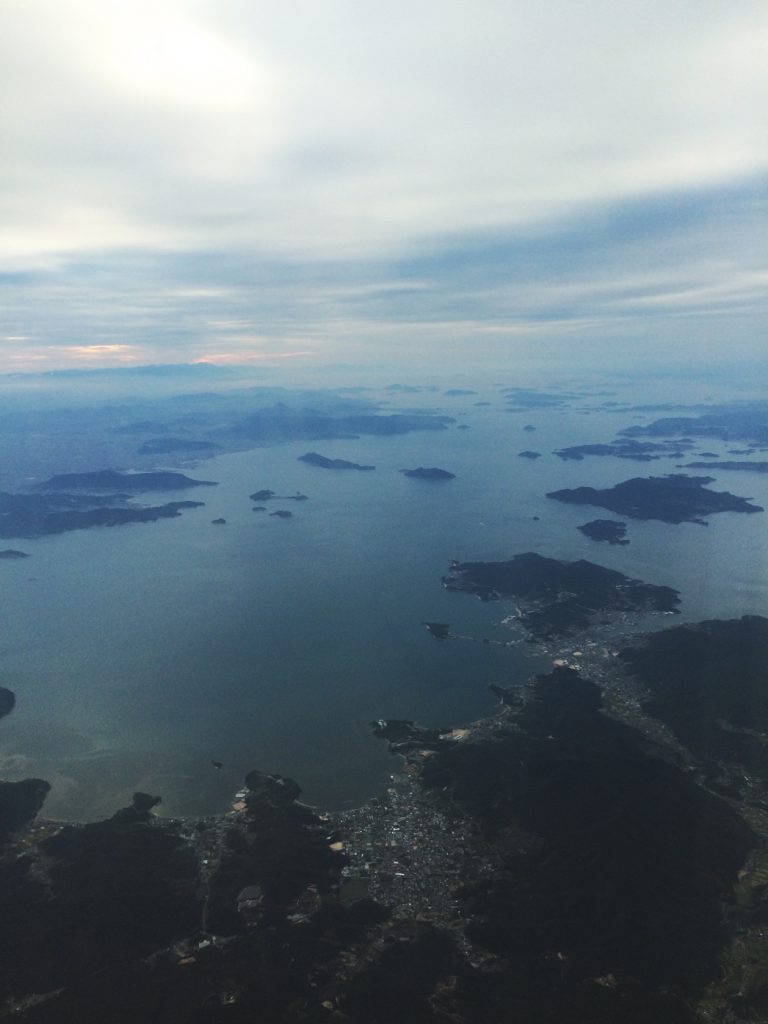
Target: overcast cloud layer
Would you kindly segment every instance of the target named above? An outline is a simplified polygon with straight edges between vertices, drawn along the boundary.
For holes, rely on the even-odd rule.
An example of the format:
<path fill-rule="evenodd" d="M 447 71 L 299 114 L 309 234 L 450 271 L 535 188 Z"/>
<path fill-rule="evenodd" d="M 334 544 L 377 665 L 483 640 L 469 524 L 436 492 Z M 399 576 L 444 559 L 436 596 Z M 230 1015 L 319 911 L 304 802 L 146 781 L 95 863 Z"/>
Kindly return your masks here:
<path fill-rule="evenodd" d="M 510 358 L 530 345 L 557 352 L 566 344 L 708 352 L 728 343 L 735 357 L 759 358 L 765 301 L 765 175 L 768 154 L 763 113 L 768 105 L 768 7 L 738 0 L 545 0 L 411 1 L 254 0 L 0 0 L 0 76 L 2 80 L 0 191 L 1 370 L 203 359 L 395 362 L 448 355 L 458 360 Z"/>

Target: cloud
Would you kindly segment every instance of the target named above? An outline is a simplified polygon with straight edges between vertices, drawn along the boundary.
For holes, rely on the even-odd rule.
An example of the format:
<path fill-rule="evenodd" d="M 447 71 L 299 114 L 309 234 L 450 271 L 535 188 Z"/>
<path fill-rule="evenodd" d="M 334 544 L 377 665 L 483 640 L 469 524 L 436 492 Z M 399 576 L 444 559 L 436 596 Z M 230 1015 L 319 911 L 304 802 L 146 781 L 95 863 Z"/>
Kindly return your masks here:
<path fill-rule="evenodd" d="M 332 251 L 364 256 L 452 226 L 469 230 L 498 223 L 522 225 L 581 203 L 721 180 L 765 167 L 766 155 L 756 128 L 760 91 L 765 85 L 766 19 L 759 3 L 616 3 L 557 0 L 543 5 L 487 0 L 469 15 L 465 4 L 442 0 L 351 5 L 344 0 L 268 2 L 122 3 L 112 0 L 7 0 L 0 9 L 5 105 L 5 214 L 18 211 L 3 252 L 36 258 L 98 247 L 135 246 L 264 249 L 327 259 Z"/>
<path fill-rule="evenodd" d="M 5 157 L 0 165 L 0 286 L 7 285 L 7 336 L 28 335 L 27 352 L 74 348 L 131 344 L 130 358 L 237 354 L 246 343 L 227 344 L 234 335 L 270 338 L 276 356 L 282 339 L 300 338 L 300 349 L 315 352 L 356 331 L 382 338 L 375 321 L 400 328 L 439 323 L 558 323 L 754 306 L 761 264 L 753 221 L 760 204 L 753 184 L 768 162 L 761 124 L 767 80 L 768 11 L 753 0 L 647 0 L 643 3 L 502 0 L 405 2 L 277 0 L 133 0 L 5 0 L 0 7 L 0 129 Z"/>
<path fill-rule="evenodd" d="M 313 360 L 334 358 L 343 348 L 346 358 L 381 358 L 388 348 L 400 357 L 408 346 L 426 361 L 436 357 L 443 339 L 463 337 L 468 348 L 477 347 L 479 338 L 494 338 L 514 351 L 515 339 L 536 335 L 546 344 L 576 333 L 616 337 L 642 329 L 661 334 L 655 353 L 663 353 L 670 330 L 693 353 L 705 319 L 764 314 L 766 273 L 762 228 L 765 206 L 758 185 L 750 181 L 737 186 L 660 195 L 628 202 L 596 204 L 521 232 L 507 227 L 429 236 L 400 256 L 387 258 L 319 260 L 220 252 L 194 253 L 118 252 L 71 259 L 57 268 L 10 280 L 4 290 L 5 321 L 0 329 L 30 353 L 42 346 L 52 359 L 84 354 L 131 361 L 295 359 L 299 353 Z M 729 341 L 758 352 L 761 335 L 749 336 L 755 324 L 729 328 Z"/>
<path fill-rule="evenodd" d="M 121 355 L 131 351 L 132 346 L 121 344 L 93 344 L 89 345 L 80 345 L 62 346 L 61 351 L 69 353 L 77 357 L 84 357 L 88 358 L 99 357 L 105 355 Z"/>

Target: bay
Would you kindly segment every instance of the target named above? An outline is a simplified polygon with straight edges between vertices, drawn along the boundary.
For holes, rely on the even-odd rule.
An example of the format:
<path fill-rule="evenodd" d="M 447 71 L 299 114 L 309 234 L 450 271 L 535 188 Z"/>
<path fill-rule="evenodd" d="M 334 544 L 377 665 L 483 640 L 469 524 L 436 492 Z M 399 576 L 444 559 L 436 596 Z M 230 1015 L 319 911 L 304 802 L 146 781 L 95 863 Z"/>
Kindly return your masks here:
<path fill-rule="evenodd" d="M 252 767 L 294 776 L 310 802 L 334 809 L 358 804 L 377 792 L 398 766 L 370 733 L 369 721 L 381 717 L 413 718 L 431 725 L 460 725 L 493 709 L 488 684 L 514 685 L 549 664 L 524 641 L 503 647 L 480 640 L 514 640 L 516 635 L 500 623 L 511 607 L 446 592 L 440 582 L 451 560 L 496 560 L 529 550 L 557 558 L 586 558 L 646 581 L 676 587 L 683 596 L 681 620 L 768 613 L 765 515 L 718 514 L 707 525 L 629 521 L 627 548 L 594 543 L 577 531 L 576 525 L 606 513 L 551 501 L 544 494 L 561 486 L 609 486 L 629 477 L 675 471 L 673 458 L 645 464 L 604 457 L 566 463 L 550 453 L 563 445 L 609 440 L 633 419 L 627 413 L 570 409 L 509 413 L 491 390 L 450 404 L 434 398 L 442 411 L 456 410 L 457 424 L 442 432 L 283 445 L 219 456 L 199 464 L 198 473 L 220 484 L 183 495 L 206 503 L 176 519 L 66 534 L 19 544 L 34 557 L 2 565 L 3 623 L 0 647 L 1 682 L 17 694 L 17 710 L 3 723 L 0 761 L 5 778 L 42 776 L 54 784 L 44 812 L 51 817 L 89 819 L 112 813 L 138 789 L 163 796 L 162 812 L 170 815 L 220 813 Z M 714 488 L 750 496 L 768 508 L 768 480 L 734 472 L 714 473 Z M 373 472 L 323 470 L 297 460 L 306 450 L 377 466 Z M 262 488 L 309 495 L 306 502 L 274 500 L 257 513 L 247 495 Z M 449 483 L 408 479 L 399 469 L 439 465 L 457 475 Z M 453 631 L 479 641 L 436 642 L 420 624 L 423 620 L 451 623 Z M 543 453 L 535 462 L 517 456 L 528 447 Z M 294 512 L 289 520 L 269 515 L 279 507 Z M 660 616 L 650 628 L 670 624 Z"/>

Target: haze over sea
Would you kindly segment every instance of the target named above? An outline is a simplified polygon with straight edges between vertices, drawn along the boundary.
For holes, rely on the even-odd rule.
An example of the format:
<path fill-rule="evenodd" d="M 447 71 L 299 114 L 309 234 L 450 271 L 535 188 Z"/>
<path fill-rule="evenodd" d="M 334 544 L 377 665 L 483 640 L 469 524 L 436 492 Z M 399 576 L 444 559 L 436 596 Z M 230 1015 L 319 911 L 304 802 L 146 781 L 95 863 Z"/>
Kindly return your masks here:
<path fill-rule="evenodd" d="M 708 527 L 628 520 L 629 547 L 596 544 L 575 527 L 608 512 L 549 501 L 544 494 L 559 487 L 608 486 L 630 477 L 674 472 L 680 457 L 640 463 L 609 457 L 566 463 L 550 453 L 563 445 L 609 441 L 622 428 L 663 414 L 597 409 L 606 396 L 585 397 L 580 408 L 507 412 L 497 387 L 478 385 L 476 395 L 449 397 L 438 392 L 389 397 L 392 407 L 433 409 L 457 417 L 448 430 L 352 440 L 296 442 L 219 456 L 194 465 L 165 464 L 220 486 L 185 492 L 181 497 L 206 503 L 176 519 L 13 542 L 34 557 L 2 564 L 4 628 L 0 652 L 3 684 L 17 695 L 17 708 L 3 730 L 0 763 L 5 778 L 40 776 L 54 783 L 45 811 L 49 817 L 97 818 L 125 804 L 136 789 L 161 794 L 166 815 L 221 812 L 252 767 L 294 776 L 308 801 L 333 809 L 358 804 L 376 793 L 398 766 L 368 727 L 378 717 L 412 718 L 439 726 L 458 726 L 493 710 L 488 684 L 514 685 L 549 663 L 501 622 L 514 608 L 445 592 L 440 582 L 451 560 L 497 560 L 528 550 L 559 558 L 584 558 L 682 593 L 681 616 L 648 618 L 652 629 L 678 621 L 768 613 L 765 515 L 715 514 Z M 768 476 L 702 470 L 717 478 L 711 488 L 748 496 L 768 508 Z M 376 466 L 375 472 L 325 471 L 296 460 L 307 450 Z M 511 647 L 461 641 L 438 643 L 420 626 L 421 620 L 447 622 L 458 635 L 520 642 Z M 306 503 L 272 501 L 266 512 L 254 512 L 248 494 L 262 488 L 309 495 Z M 398 469 L 438 465 L 457 475 L 445 484 L 407 479 Z M 658 386 L 635 386 L 616 395 L 621 401 L 663 402 Z M 730 444 L 708 441 L 696 445 L 723 453 Z M 293 511 L 290 521 L 268 515 L 278 507 Z M 529 447 L 543 454 L 536 462 L 517 455 Z M 154 504 L 172 498 L 143 495 Z"/>

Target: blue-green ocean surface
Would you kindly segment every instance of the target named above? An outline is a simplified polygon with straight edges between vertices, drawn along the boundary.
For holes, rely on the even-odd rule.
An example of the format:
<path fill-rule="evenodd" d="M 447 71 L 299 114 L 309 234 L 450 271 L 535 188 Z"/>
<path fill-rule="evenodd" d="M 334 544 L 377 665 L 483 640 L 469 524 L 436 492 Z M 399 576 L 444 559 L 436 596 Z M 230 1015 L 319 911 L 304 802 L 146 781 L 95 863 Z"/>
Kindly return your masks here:
<path fill-rule="evenodd" d="M 17 695 L 17 708 L 1 729 L 0 768 L 7 779 L 38 775 L 55 784 L 44 811 L 50 817 L 91 818 L 111 813 L 139 789 L 162 795 L 167 815 L 221 812 L 252 767 L 294 776 L 309 802 L 337 808 L 359 803 L 378 790 L 398 765 L 371 735 L 368 722 L 379 717 L 415 718 L 426 724 L 455 726 L 486 714 L 494 707 L 488 684 L 516 684 L 548 664 L 525 642 L 509 647 L 459 641 L 437 642 L 420 626 L 422 620 L 449 622 L 457 634 L 513 641 L 517 635 L 499 622 L 513 609 L 442 590 L 441 579 L 451 560 L 496 560 L 529 550 L 560 558 L 585 558 L 683 593 L 682 620 L 768 613 L 766 514 L 717 514 L 708 526 L 628 521 L 629 547 L 592 543 L 575 526 L 611 513 L 549 501 L 546 491 L 579 485 L 608 486 L 627 478 L 675 471 L 674 458 L 645 464 L 604 457 L 565 463 L 550 453 L 563 445 L 609 440 L 634 419 L 625 412 L 505 411 L 497 392 L 441 404 L 472 429 L 326 442 L 300 442 L 220 456 L 185 472 L 220 483 L 181 496 L 206 502 L 180 518 L 12 543 L 34 557 L 2 564 L 3 623 L 0 641 L 1 682 Z M 714 489 L 730 490 L 768 507 L 766 476 L 715 472 Z M 374 472 L 328 471 L 296 461 L 307 450 L 377 466 Z M 265 512 L 254 512 L 248 494 L 262 488 L 309 495 L 307 502 L 272 501 Z M 448 468 L 457 479 L 444 483 L 408 479 L 397 470 L 421 465 Z M 535 462 L 517 456 L 529 447 L 543 453 Z M 281 507 L 294 512 L 290 520 L 268 515 Z M 661 627 L 673 621 L 661 616 L 643 626 Z M 490 408 L 473 406 L 478 397 L 494 402 Z"/>

